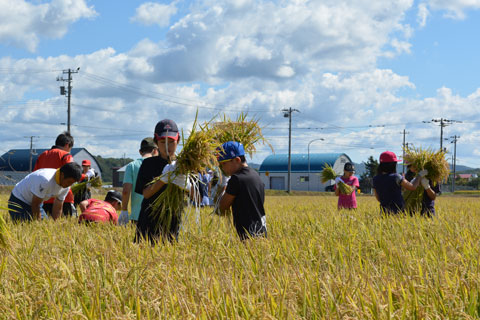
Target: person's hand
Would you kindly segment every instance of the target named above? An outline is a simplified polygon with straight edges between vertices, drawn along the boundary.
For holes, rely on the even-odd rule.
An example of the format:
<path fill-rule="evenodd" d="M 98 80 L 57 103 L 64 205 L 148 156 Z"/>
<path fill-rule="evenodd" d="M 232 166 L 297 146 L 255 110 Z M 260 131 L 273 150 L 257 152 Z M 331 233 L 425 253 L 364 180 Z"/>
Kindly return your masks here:
<path fill-rule="evenodd" d="M 174 174 L 174 175 L 170 181 L 171 182 L 178 186 L 180 188 L 187 191 L 190 191 L 191 187 L 191 185 L 189 179 L 183 174 Z"/>
<path fill-rule="evenodd" d="M 340 178 L 340 177 L 336 177 L 335 180 L 335 184 L 339 185 L 337 184 L 344 181 Z"/>
<path fill-rule="evenodd" d="M 129 221 L 129 214 L 127 210 L 122 210 L 118 220 L 118 224 L 121 225 L 126 225 Z"/>
<path fill-rule="evenodd" d="M 221 187 L 226 187 L 230 178 L 229 176 L 223 176 L 222 179 L 221 183 L 218 185 Z"/>
<path fill-rule="evenodd" d="M 176 164 L 174 160 L 171 164 L 168 164 L 163 168 L 161 178 L 160 176 L 160 180 L 166 184 L 168 184 L 168 182 L 175 178 L 171 175 L 175 173 L 174 172 L 176 168 Z"/>
<path fill-rule="evenodd" d="M 421 184 L 425 190 L 428 190 L 430 187 L 428 179 L 427 179 L 424 177 L 422 177 L 421 182 Z"/>
<path fill-rule="evenodd" d="M 85 174 L 87 176 L 88 180 L 93 179 L 91 178 L 95 177 L 95 170 L 92 168 L 88 170 Z"/>
<path fill-rule="evenodd" d="M 420 171 L 419 170 L 418 175 L 421 177 L 425 177 L 428 173 L 429 172 L 425 169 Z"/>

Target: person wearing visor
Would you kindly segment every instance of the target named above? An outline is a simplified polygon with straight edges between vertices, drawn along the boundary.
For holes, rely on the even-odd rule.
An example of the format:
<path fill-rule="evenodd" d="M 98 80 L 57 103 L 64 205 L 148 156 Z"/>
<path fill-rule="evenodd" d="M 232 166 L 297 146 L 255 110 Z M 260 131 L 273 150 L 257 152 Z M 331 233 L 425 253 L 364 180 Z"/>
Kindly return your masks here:
<path fill-rule="evenodd" d="M 180 136 L 178 128 L 175 122 L 169 119 L 164 119 L 157 123 L 154 132 L 154 140 L 158 149 L 159 156 L 144 159 L 139 169 L 134 192 L 143 195 L 140 211 L 136 227 L 135 242 L 147 239 L 154 245 L 161 238 L 162 241 L 167 240 L 172 242 L 177 240 L 181 222 L 174 214 L 168 230 L 165 234 L 151 214 L 152 210 L 151 205 L 166 188 L 169 182 L 174 183 L 181 188 L 185 190 L 190 190 L 187 179 L 182 175 L 178 175 L 169 180 L 169 174 L 175 170 L 175 154 L 178 144 Z M 162 175 L 163 178 L 152 184 L 153 179 Z"/>
<path fill-rule="evenodd" d="M 335 178 L 335 193 L 338 198 L 338 210 L 345 209 L 357 209 L 356 190 L 359 186 L 358 177 L 354 176 L 355 170 L 354 165 L 348 161 L 344 166 L 344 174 L 340 177 Z M 340 193 L 338 186 L 340 182 L 344 183 L 352 188 L 352 193 L 347 195 Z"/>
<path fill-rule="evenodd" d="M 117 210 L 121 210 L 122 198 L 120 193 L 114 190 L 111 190 L 107 192 L 104 200 L 92 199 L 85 200 L 80 203 L 79 206 L 81 213 L 79 217 L 79 222 L 110 222 L 114 224 L 118 224 L 118 217 Z"/>
<path fill-rule="evenodd" d="M 223 144 L 217 151 L 217 159 L 224 173 L 230 177 L 225 190 L 218 203 L 218 207 L 215 208 L 215 212 L 220 215 L 226 215 L 232 208 L 233 222 L 237 232 L 241 240 L 245 240 L 254 237 L 267 237 L 267 232 L 266 219 L 264 205 L 265 194 L 264 185 L 258 173 L 253 169 L 249 167 L 246 161 L 244 147 L 240 142 L 230 141 Z"/>

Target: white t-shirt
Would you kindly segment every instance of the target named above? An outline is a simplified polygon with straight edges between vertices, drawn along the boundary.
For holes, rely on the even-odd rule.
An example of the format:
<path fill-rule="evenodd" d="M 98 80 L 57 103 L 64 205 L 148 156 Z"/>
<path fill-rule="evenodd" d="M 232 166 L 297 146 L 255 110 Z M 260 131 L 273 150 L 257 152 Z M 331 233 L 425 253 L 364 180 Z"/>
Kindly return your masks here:
<path fill-rule="evenodd" d="M 59 200 L 64 201 L 70 188 L 63 188 L 55 182 L 55 176 L 57 169 L 45 168 L 47 169 L 40 169 L 31 173 L 18 183 L 17 183 L 12 192 L 13 195 L 22 201 L 28 204 L 32 205 L 33 195 L 34 195 L 45 200 L 55 197 Z"/>

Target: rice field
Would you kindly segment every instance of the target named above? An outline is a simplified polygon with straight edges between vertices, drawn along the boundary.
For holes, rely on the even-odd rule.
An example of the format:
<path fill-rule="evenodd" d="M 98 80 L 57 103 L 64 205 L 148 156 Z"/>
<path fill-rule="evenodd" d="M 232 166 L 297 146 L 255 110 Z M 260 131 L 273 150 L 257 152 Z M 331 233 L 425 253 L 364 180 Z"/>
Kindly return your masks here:
<path fill-rule="evenodd" d="M 198 226 L 192 213 L 185 225 L 178 243 L 152 247 L 146 244 L 136 245 L 132 241 L 135 228 L 106 225 L 78 225 L 74 219 L 37 222 L 20 225 L 7 224 L 10 230 L 7 249 L 1 249 L 0 272 L 0 319 L 219 319 L 474 319 L 480 317 L 480 267 L 479 263 L 480 217 L 479 199 L 475 197 L 440 197 L 437 202 L 437 217 L 432 220 L 415 217 L 396 217 L 380 218 L 374 197 L 359 197 L 359 210 L 337 212 L 335 196 L 268 196 L 266 200 L 268 238 L 240 243 L 229 220 L 211 215 L 208 210 L 201 210 Z M 0 196 L 1 204 L 6 202 L 7 194 Z"/>

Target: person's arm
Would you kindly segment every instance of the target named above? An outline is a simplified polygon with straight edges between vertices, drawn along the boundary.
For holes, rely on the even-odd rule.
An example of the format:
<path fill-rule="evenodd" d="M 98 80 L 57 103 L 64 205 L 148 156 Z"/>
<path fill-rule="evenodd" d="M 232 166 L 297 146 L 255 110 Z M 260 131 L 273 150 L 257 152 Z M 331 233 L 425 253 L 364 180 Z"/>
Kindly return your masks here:
<path fill-rule="evenodd" d="M 62 214 L 63 205 L 64 201 L 57 198 L 55 198 L 53 203 L 52 212 L 52 216 L 54 220 L 58 219 Z"/>
<path fill-rule="evenodd" d="M 79 203 L 80 212 L 81 210 L 82 214 L 87 208 L 88 204 L 88 200 L 85 200 Z"/>
<path fill-rule="evenodd" d="M 411 181 L 414 183 L 411 183 L 405 179 L 404 178 L 401 182 L 401 186 L 406 189 L 412 191 L 416 190 L 420 183 L 420 179 L 415 179 Z"/>
<path fill-rule="evenodd" d="M 124 211 L 128 211 L 128 206 L 132 190 L 133 184 L 129 183 L 125 183 L 123 184 L 122 195 L 122 206 L 121 210 Z"/>
<path fill-rule="evenodd" d="M 338 187 L 336 185 L 335 188 L 335 195 L 338 196 L 340 195 L 340 191 Z"/>
<path fill-rule="evenodd" d="M 40 208 L 43 201 L 43 199 L 33 195 L 31 207 L 32 209 L 32 218 L 35 220 L 40 220 L 41 218 Z"/>
<path fill-rule="evenodd" d="M 421 181 L 422 186 L 425 190 L 427 194 L 427 195 L 431 200 L 435 200 L 436 198 L 436 194 L 435 192 L 430 186 L 428 179 L 424 178 L 422 178 Z"/>
<path fill-rule="evenodd" d="M 222 215 L 226 215 L 229 211 L 229 210 L 233 203 L 236 197 L 236 196 L 228 194 L 229 193 L 224 193 L 220 201 L 219 207 L 221 216 Z"/>
<path fill-rule="evenodd" d="M 158 192 L 165 184 L 163 181 L 159 180 L 158 181 L 145 187 L 143 190 L 143 194 L 144 198 L 148 199 Z"/>

